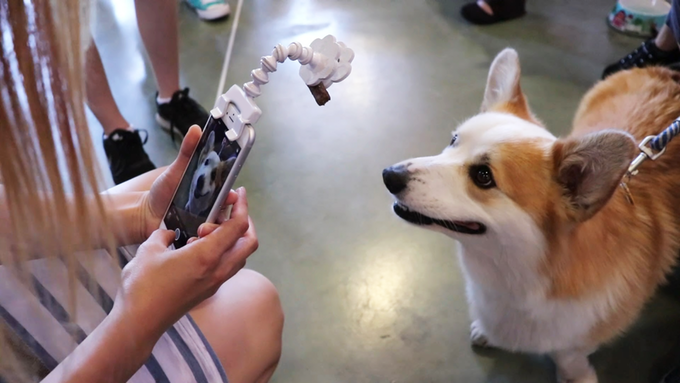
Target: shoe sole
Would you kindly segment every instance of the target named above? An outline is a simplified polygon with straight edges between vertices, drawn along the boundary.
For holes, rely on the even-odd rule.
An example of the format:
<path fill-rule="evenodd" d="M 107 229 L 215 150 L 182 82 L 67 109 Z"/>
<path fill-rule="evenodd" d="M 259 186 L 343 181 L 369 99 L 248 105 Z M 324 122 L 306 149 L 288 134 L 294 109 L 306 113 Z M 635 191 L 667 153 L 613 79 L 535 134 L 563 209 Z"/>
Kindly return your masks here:
<path fill-rule="evenodd" d="M 179 139 L 179 143 L 180 142 L 184 139 L 184 135 L 179 129 L 172 127 L 171 122 L 162 118 L 158 113 L 155 115 L 155 119 L 158 124 L 161 128 L 161 129 Z"/>
<path fill-rule="evenodd" d="M 227 3 L 222 6 L 214 6 L 207 10 L 203 10 L 193 7 L 187 0 L 187 5 L 191 8 L 195 10 L 199 17 L 204 20 L 212 21 L 220 19 L 227 17 L 230 13 L 230 7 Z"/>

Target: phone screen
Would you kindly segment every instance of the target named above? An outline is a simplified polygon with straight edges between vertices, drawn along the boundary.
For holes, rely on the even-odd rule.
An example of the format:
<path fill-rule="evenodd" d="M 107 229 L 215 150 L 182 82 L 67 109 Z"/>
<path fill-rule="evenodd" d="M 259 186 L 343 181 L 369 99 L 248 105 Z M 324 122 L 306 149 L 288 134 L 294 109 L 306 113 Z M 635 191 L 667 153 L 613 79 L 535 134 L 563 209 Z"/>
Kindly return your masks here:
<path fill-rule="evenodd" d="M 240 152 L 241 148 L 237 142 L 228 140 L 226 136 L 227 127 L 221 119 L 214 120 L 211 115 L 206 125 L 200 140 L 163 221 L 167 229 L 175 231 L 175 238 L 174 247 L 178 249 L 186 245 L 189 238 L 197 236 L 198 227 L 205 222 L 222 189 L 227 178 L 233 167 Z"/>

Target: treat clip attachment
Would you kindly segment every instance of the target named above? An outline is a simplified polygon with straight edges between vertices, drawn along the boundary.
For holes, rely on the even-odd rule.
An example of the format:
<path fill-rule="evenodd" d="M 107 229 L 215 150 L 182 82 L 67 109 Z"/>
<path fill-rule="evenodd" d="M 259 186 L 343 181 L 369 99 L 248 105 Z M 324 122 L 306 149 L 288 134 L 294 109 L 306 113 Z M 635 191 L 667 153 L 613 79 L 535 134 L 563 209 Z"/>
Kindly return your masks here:
<path fill-rule="evenodd" d="M 327 90 L 333 83 L 340 82 L 347 78 L 351 72 L 351 63 L 354 58 L 354 52 L 343 43 L 337 41 L 334 36 L 329 35 L 321 39 L 317 39 L 312 42 L 309 47 L 304 47 L 300 42 L 295 42 L 286 47 L 279 44 L 274 49 L 271 55 L 260 58 L 260 67 L 251 72 L 252 81 L 244 84 L 243 88 L 247 96 L 255 98 L 261 95 L 261 86 L 269 82 L 269 73 L 277 71 L 277 63 L 283 63 L 287 58 L 301 63 L 300 76 L 313 94 L 318 105 L 323 105 L 331 99 Z"/>
<path fill-rule="evenodd" d="M 237 140 L 242 134 L 246 125 L 252 125 L 256 123 L 262 113 L 253 99 L 261 95 L 261 86 L 269 82 L 269 73 L 277 71 L 277 63 L 283 63 L 288 59 L 297 61 L 302 65 L 299 72 L 300 76 L 309 88 L 318 105 L 323 105 L 331 99 L 327 89 L 334 83 L 341 82 L 350 75 L 352 68 L 351 64 L 354 58 L 354 52 L 344 44 L 337 41 L 334 36 L 329 35 L 321 39 L 315 39 L 308 48 L 297 42 L 291 43 L 287 48 L 279 44 L 273 50 L 271 55 L 262 57 L 260 61 L 260 67 L 251 72 L 252 81 L 244 84 L 242 89 L 235 84 L 217 99 L 215 106 L 210 112 L 213 119 L 221 119 L 227 126 L 226 136 L 231 141 Z"/>

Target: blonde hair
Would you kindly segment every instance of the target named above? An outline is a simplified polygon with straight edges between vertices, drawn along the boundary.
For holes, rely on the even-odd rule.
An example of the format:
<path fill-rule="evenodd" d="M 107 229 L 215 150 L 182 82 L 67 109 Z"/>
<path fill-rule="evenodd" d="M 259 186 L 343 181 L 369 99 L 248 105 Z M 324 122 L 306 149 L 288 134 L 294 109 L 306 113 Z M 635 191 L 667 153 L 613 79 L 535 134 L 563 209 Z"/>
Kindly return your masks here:
<path fill-rule="evenodd" d="M 107 221 L 102 202 L 98 194 L 100 182 L 95 165 L 95 156 L 85 116 L 83 66 L 84 49 L 89 39 L 88 17 L 89 7 L 86 1 L 72 0 L 0 0 L 0 182 L 4 187 L 9 215 L 9 222 L 0 222 L 0 228 L 8 228 L 9 233 L 0 233 L 0 260 L 4 267 L 18 267 L 31 257 L 61 257 L 70 270 L 71 301 L 75 303 L 75 251 L 101 243 L 102 238 L 95 238 Z M 35 372 L 25 371 L 31 366 L 20 362 L 15 347 L 11 347 L 8 339 L 0 335 L 0 375 L 8 381 L 34 380 Z"/>

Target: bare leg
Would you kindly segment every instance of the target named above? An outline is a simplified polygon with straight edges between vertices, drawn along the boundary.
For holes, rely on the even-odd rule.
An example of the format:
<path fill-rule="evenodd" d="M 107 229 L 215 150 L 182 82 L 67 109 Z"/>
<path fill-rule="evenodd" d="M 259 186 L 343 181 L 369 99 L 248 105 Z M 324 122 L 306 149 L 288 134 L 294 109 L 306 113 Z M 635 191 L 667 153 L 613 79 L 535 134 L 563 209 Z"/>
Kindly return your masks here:
<path fill-rule="evenodd" d="M 664 24 L 660 31 L 655 39 L 655 45 L 660 49 L 664 51 L 671 51 L 679 48 L 677 43 L 671 29 L 665 24 Z"/>
<path fill-rule="evenodd" d="M 102 126 L 106 135 L 111 134 L 115 129 L 126 128 L 130 125 L 122 115 L 112 95 L 99 52 L 93 41 L 86 53 L 86 94 L 87 104 Z"/>
<path fill-rule="evenodd" d="M 551 354 L 551 356 L 557 365 L 558 383 L 597 383 L 598 381 L 596 373 L 588 361 L 589 352 L 581 350 L 571 350 L 569 351 L 562 351 Z"/>
<path fill-rule="evenodd" d="M 178 0 L 136 0 L 135 5 L 139 31 L 152 64 L 161 98 L 169 98 L 179 89 L 178 17 Z"/>
<path fill-rule="evenodd" d="M 269 380 L 277 367 L 281 352 L 283 320 L 283 313 L 276 289 L 265 277 L 254 271 L 243 269 L 221 287 L 216 294 L 191 311 L 191 315 L 210 343 L 225 368 L 229 381 L 233 383 L 263 383 Z"/>

